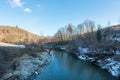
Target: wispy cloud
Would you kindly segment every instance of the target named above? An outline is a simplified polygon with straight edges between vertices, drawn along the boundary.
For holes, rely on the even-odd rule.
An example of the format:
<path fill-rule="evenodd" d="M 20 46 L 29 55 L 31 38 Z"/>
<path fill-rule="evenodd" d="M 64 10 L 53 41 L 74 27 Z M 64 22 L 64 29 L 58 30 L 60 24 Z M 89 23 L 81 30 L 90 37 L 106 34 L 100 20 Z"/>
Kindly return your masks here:
<path fill-rule="evenodd" d="M 23 7 L 23 2 L 20 1 L 22 0 L 9 0 L 9 2 L 12 8 L 13 7 Z"/>
<path fill-rule="evenodd" d="M 24 11 L 25 12 L 29 13 L 33 11 L 29 8 L 25 8 Z"/>
<path fill-rule="evenodd" d="M 14 8 L 15 7 L 23 8 L 24 12 L 28 13 L 32 12 L 32 9 L 28 8 L 29 7 L 24 7 L 25 2 L 22 2 L 22 0 L 9 0 L 9 2 L 10 6 Z"/>

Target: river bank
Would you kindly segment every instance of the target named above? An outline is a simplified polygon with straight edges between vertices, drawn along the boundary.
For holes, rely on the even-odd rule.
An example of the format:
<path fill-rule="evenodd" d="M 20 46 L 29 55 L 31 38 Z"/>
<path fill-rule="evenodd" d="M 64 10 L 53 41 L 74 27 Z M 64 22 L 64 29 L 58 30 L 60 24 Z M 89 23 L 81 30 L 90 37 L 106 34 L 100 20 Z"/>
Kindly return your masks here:
<path fill-rule="evenodd" d="M 33 80 L 35 75 L 37 75 L 43 72 L 44 70 L 44 68 L 46 65 L 47 64 L 51 61 L 50 57 L 51 56 L 47 54 L 49 53 L 44 52 L 42 53 L 37 53 L 37 57 L 35 58 L 31 56 L 30 56 L 27 54 L 25 54 L 16 60 L 19 65 L 15 70 L 11 69 L 5 74 L 4 75 L 1 80 Z"/>
<path fill-rule="evenodd" d="M 51 56 L 46 52 L 40 49 L 40 47 L 36 47 L 32 46 L 24 47 L 24 48 L 13 46 L 15 47 L 11 46 L 13 47 L 9 46 L 10 47 L 6 46 L 5 47 L 3 46 L 1 47 L 0 48 L 0 64 L 1 62 L 0 69 L 0 80 L 34 80 L 34 79 L 36 76 L 37 75 L 43 72 L 45 67 L 49 62 L 50 64 L 51 58 Z"/>
<path fill-rule="evenodd" d="M 90 49 L 86 48 L 77 47 L 79 48 L 75 50 L 77 50 L 78 51 L 73 51 L 72 54 L 78 58 L 85 61 L 89 61 L 91 63 L 101 68 L 102 69 L 106 70 L 107 71 L 113 75 L 114 76 L 118 78 L 120 78 L 120 60 L 119 59 L 120 55 L 119 54 L 106 54 L 100 53 L 96 51 L 92 52 Z M 109 53 L 109 51 L 107 52 Z"/>
<path fill-rule="evenodd" d="M 99 56 L 97 56 L 94 54 L 86 54 L 78 56 L 78 58 L 84 60 L 84 61 L 88 61 L 95 65 L 99 66 L 101 69 L 104 69 L 109 72 L 114 76 L 118 78 L 120 78 L 120 63 L 116 58 L 115 60 L 115 56 L 111 55 L 105 55 L 99 54 Z M 117 55 L 116 54 L 116 56 L 117 56 Z"/>
<path fill-rule="evenodd" d="M 105 49 L 101 50 L 102 51 L 95 49 L 97 50 L 93 50 L 87 47 L 85 47 L 77 46 L 77 47 L 73 45 L 69 44 L 69 47 L 68 44 L 64 44 L 66 45 L 56 45 L 53 47 L 56 51 L 56 49 L 58 50 L 62 50 L 68 53 L 69 54 L 71 54 L 76 57 L 82 60 L 90 62 L 90 63 L 99 67 L 102 69 L 106 70 L 108 72 L 113 76 L 118 77 L 116 78 L 120 78 L 120 58 L 119 60 L 120 55 L 118 54 L 113 53 L 115 54 L 110 53 L 112 52 L 112 49 L 107 51 L 103 50 Z"/>

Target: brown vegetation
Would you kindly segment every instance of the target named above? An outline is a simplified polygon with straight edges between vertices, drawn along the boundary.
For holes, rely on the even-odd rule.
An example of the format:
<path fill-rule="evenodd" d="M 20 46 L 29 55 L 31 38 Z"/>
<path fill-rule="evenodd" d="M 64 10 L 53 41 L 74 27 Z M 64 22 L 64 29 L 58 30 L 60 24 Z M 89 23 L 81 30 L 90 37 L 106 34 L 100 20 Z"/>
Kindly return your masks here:
<path fill-rule="evenodd" d="M 31 33 L 18 27 L 19 26 L 14 27 L 10 26 L 0 26 L 0 41 L 8 43 L 24 44 L 35 43 L 39 42 L 42 38 L 43 39 L 44 38 L 37 35 Z"/>

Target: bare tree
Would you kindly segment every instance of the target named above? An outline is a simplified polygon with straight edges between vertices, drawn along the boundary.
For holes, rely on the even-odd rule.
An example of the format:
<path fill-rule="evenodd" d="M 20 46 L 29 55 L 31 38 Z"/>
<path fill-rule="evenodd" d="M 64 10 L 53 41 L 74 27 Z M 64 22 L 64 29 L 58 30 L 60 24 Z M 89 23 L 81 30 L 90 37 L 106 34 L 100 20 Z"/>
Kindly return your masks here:
<path fill-rule="evenodd" d="M 92 34 L 95 28 L 95 22 L 91 20 L 87 20 L 83 22 L 83 23 L 86 28 L 87 33 L 90 32 L 92 32 Z"/>
<path fill-rule="evenodd" d="M 84 32 L 84 25 L 83 24 L 79 24 L 77 27 L 77 28 L 79 31 L 79 35 L 81 36 Z"/>
<path fill-rule="evenodd" d="M 71 39 L 72 38 L 73 30 L 73 25 L 72 24 L 68 24 L 68 28 L 67 29 L 69 33 L 69 38 Z"/>
<path fill-rule="evenodd" d="M 87 36 L 86 34 L 86 40 L 87 42 L 91 40 L 92 42 L 94 39 L 94 34 L 95 26 L 95 22 L 91 20 L 87 20 L 83 22 L 83 24 L 85 28 Z"/>
<path fill-rule="evenodd" d="M 64 41 L 65 39 L 65 35 L 64 28 L 59 28 L 57 32 L 54 36 L 55 39 L 59 39 L 56 41 Z"/>

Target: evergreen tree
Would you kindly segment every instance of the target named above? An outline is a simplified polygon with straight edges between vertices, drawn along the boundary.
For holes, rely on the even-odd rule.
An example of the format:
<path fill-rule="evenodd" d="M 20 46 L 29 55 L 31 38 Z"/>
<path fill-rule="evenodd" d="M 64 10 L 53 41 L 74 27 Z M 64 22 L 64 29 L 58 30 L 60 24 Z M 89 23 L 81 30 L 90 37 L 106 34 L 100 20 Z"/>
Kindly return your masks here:
<path fill-rule="evenodd" d="M 96 35 L 96 37 L 97 41 L 101 41 L 102 39 L 102 35 L 100 27 L 100 25 L 98 25 L 98 29 Z"/>

